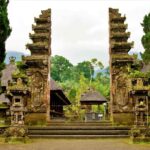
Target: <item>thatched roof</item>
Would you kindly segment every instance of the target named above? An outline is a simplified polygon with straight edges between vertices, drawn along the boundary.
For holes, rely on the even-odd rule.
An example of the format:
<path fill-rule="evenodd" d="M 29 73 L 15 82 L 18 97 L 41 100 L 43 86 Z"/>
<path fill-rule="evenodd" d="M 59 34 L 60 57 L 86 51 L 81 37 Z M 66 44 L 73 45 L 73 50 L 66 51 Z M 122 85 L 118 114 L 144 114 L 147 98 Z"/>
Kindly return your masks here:
<path fill-rule="evenodd" d="M 107 102 L 107 99 L 103 96 L 97 91 L 90 89 L 88 91 L 83 94 L 82 94 L 80 102 L 82 103 L 80 104 L 101 104 Z"/>
<path fill-rule="evenodd" d="M 143 66 L 142 70 L 141 71 L 145 73 L 150 71 L 150 63 L 148 64 Z"/>
<path fill-rule="evenodd" d="M 11 63 L 7 65 L 6 66 L 4 70 L 2 70 L 1 84 L 1 86 L 8 86 L 8 82 L 9 80 L 12 81 L 12 74 L 15 70 L 16 72 L 17 66 L 14 64 L 16 63 Z"/>
<path fill-rule="evenodd" d="M 62 90 L 62 88 L 55 82 L 57 81 L 54 81 L 51 77 L 50 84 L 50 89 L 53 90 Z"/>
<path fill-rule="evenodd" d="M 51 98 L 51 103 L 53 103 L 53 101 L 57 101 L 60 103 L 58 104 L 65 105 L 70 105 L 71 103 L 70 102 L 64 93 L 62 89 L 56 82 L 56 80 L 55 82 L 52 78 L 50 81 Z"/>

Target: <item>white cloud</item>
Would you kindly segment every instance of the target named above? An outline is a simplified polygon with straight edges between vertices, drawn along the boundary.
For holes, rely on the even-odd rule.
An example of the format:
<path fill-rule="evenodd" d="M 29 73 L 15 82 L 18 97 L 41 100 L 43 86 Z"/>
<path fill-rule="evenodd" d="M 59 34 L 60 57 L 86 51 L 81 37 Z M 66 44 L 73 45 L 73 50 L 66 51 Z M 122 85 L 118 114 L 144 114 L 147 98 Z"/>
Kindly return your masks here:
<path fill-rule="evenodd" d="M 25 49 L 25 43 L 30 42 L 28 34 L 31 30 L 31 25 L 33 24 L 34 18 L 39 15 L 42 9 L 52 8 L 52 54 L 62 55 L 68 58 L 71 62 L 75 63 L 95 57 L 102 61 L 105 65 L 108 65 L 108 57 L 109 59 L 108 49 L 109 45 L 108 44 L 108 8 L 111 7 L 115 8 L 119 8 L 122 14 L 126 14 L 127 18 L 127 22 L 131 36 L 130 41 L 135 41 L 135 45 L 133 51 L 139 52 L 143 50 L 141 43 L 141 38 L 143 34 L 142 28 L 140 24 L 142 22 L 144 15 L 149 13 L 150 1 L 142 0 L 144 1 L 129 0 L 131 1 L 116 1 L 112 0 L 106 1 L 99 1 L 95 0 L 89 1 L 82 0 L 70 1 L 57 0 L 53 1 L 45 0 L 10 0 L 8 9 L 9 13 L 10 23 L 13 30 L 11 35 L 7 42 L 7 50 L 13 50 L 28 53 L 28 50 Z"/>

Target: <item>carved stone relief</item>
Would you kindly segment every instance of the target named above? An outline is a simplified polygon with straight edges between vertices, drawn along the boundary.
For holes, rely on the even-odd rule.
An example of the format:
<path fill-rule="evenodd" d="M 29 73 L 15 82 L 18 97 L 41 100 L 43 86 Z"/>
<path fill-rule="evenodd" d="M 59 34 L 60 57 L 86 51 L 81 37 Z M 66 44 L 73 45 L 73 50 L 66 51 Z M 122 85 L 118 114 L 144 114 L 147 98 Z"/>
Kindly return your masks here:
<path fill-rule="evenodd" d="M 36 107 L 41 105 L 43 100 L 44 88 L 44 80 L 42 74 L 40 72 L 36 72 L 32 75 L 31 79 L 32 85 L 31 84 L 32 88 L 31 90 L 32 92 L 32 102 L 33 106 L 34 106 Z"/>

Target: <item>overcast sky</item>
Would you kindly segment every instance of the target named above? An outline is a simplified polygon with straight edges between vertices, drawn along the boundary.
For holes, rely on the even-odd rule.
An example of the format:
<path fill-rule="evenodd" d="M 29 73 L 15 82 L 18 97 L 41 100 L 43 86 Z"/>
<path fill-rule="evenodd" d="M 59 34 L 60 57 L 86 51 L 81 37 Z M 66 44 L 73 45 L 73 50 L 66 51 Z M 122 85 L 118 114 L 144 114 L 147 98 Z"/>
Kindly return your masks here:
<path fill-rule="evenodd" d="M 85 1 L 87 0 L 70 0 L 66 1 L 62 0 L 56 0 L 52 1 L 48 0 L 10 0 L 8 8 L 9 18 L 12 31 L 11 35 L 7 41 L 7 46 L 6 44 L 7 51 L 19 51 L 29 55 L 29 51 L 25 49 L 25 45 L 29 42 L 31 42 L 29 39 L 29 32 L 31 32 L 31 26 L 34 22 L 34 17 L 38 17 L 42 9 L 52 8 L 52 46 L 52 55 L 61 55 L 69 59 L 73 63 L 75 64 L 79 62 L 93 58 L 98 58 L 107 67 L 109 58 L 108 51 L 108 14 L 108 7 L 119 8 L 122 15 L 126 14 L 128 26 L 128 31 L 132 32 L 130 40 L 135 42 L 134 47 L 132 51 L 136 52 L 143 51 L 143 48 L 141 44 L 141 38 L 143 34 L 142 28 L 140 24 L 143 20 L 144 15 L 150 12 L 150 0 L 139 0 L 141 1 L 133 0 L 118 1 L 110 0 L 92 0 Z"/>

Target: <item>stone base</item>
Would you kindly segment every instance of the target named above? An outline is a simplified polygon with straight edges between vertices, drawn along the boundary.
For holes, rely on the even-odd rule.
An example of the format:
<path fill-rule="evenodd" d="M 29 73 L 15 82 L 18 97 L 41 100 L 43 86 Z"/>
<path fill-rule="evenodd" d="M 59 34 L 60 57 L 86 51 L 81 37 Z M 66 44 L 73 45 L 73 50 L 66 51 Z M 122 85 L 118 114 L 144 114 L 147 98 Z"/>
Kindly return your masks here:
<path fill-rule="evenodd" d="M 149 143 L 150 141 L 150 137 L 137 137 L 135 138 L 131 138 L 132 142 L 135 143 L 142 143 L 140 142 Z"/>
<path fill-rule="evenodd" d="M 29 138 L 27 137 L 15 137 L 11 136 L 13 137 L 6 137 L 5 140 L 6 143 L 27 143 L 27 142 Z"/>
<path fill-rule="evenodd" d="M 28 113 L 25 117 L 25 124 L 30 126 L 35 125 L 45 125 L 46 123 L 47 118 L 47 114 L 45 113 Z"/>
<path fill-rule="evenodd" d="M 133 127 L 130 132 L 131 139 L 133 143 L 148 142 L 150 142 L 150 128 L 146 126 L 142 126 L 144 127 Z"/>
<path fill-rule="evenodd" d="M 21 142 L 25 143 L 27 138 L 27 132 L 28 132 L 26 127 L 24 126 L 14 125 L 16 126 L 10 126 L 9 129 L 8 127 L 4 133 L 5 138 L 5 142 L 16 143 L 17 142 Z"/>
<path fill-rule="evenodd" d="M 114 123 L 114 124 L 121 125 L 133 125 L 134 123 L 135 117 L 133 113 L 113 113 L 112 118 L 112 119 Z"/>

